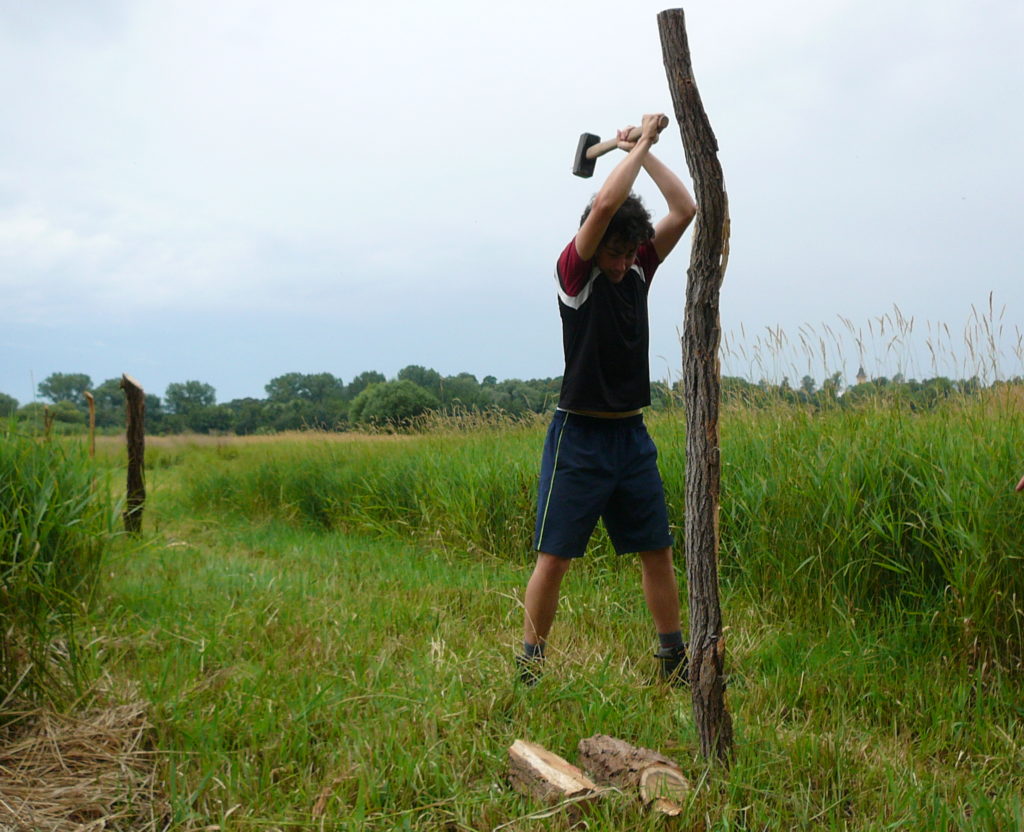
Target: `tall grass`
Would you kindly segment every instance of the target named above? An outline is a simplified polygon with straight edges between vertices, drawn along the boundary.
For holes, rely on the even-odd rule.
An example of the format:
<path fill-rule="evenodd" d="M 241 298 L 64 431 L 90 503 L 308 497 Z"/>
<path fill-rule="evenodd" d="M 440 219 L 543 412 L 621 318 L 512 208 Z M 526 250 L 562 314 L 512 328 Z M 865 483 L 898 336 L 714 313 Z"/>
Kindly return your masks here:
<path fill-rule="evenodd" d="M 982 395 L 925 413 L 912 413 L 890 402 L 867 407 L 818 412 L 787 406 L 731 409 L 722 416 L 721 574 L 723 581 L 783 614 L 805 620 L 876 613 L 889 604 L 947 630 L 951 644 L 980 660 L 999 660 L 1019 669 L 1024 652 L 1024 581 L 1019 544 L 1024 502 L 1011 492 L 1024 456 L 1024 416 L 1011 400 Z M 235 450 L 230 459 L 216 452 L 196 453 L 186 466 L 184 498 L 192 511 L 218 510 L 337 529 L 434 538 L 454 547 L 520 560 L 529 557 L 540 427 L 523 427 L 502 433 L 456 433 L 408 437 L 399 442 L 333 443 L 310 441 Z M 684 519 L 684 426 L 677 412 L 651 420 L 679 547 Z M 598 552 L 609 550 L 603 534 L 596 541 Z"/>
<path fill-rule="evenodd" d="M 110 673 L 136 682 L 150 709 L 162 781 L 172 808 L 170 828 L 411 830 L 576 829 L 563 812 L 542 820 L 523 818 L 539 809 L 504 785 L 507 749 L 515 738 L 531 739 L 573 760 L 578 739 L 601 731 L 659 750 L 680 762 L 696 787 L 675 823 L 646 813 L 627 795 L 612 798 L 585 818 L 591 830 L 740 829 L 1014 829 L 1023 820 L 1019 681 L 996 668 L 971 667 L 948 656 L 945 631 L 881 598 L 874 614 L 791 617 L 785 605 L 768 605 L 732 576 L 722 593 L 728 631 L 729 706 L 738 727 L 735 758 L 729 770 L 707 768 L 696 754 L 689 695 L 652 682 L 654 633 L 641 605 L 637 562 L 593 552 L 569 573 L 542 683 L 527 691 L 513 683 L 511 656 L 521 631 L 521 595 L 530 567 L 525 557 L 488 557 L 429 540 L 401 540 L 417 530 L 396 525 L 399 535 L 323 531 L 318 522 L 206 511 L 185 503 L 161 508 L 166 534 L 153 535 L 143 556 L 115 553 L 110 562 L 110 595 L 102 616 Z M 242 477 L 247 466 L 243 452 L 229 462 Z M 168 473 L 195 475 L 189 463 Z"/>
<path fill-rule="evenodd" d="M 84 664 L 78 625 L 94 594 L 103 554 L 114 533 L 114 511 L 108 483 L 97 481 L 98 473 L 80 443 L 44 442 L 17 434 L 11 422 L 0 438 L 0 647 L 0 719 L 4 704 L 16 699 L 55 702 L 81 690 L 84 680 Z"/>
<path fill-rule="evenodd" d="M 736 749 L 730 769 L 709 768 L 697 757 L 688 695 L 651 682 L 653 631 L 642 610 L 636 559 L 612 557 L 604 535 L 567 577 L 544 679 L 528 692 L 512 683 L 511 656 L 520 636 L 522 590 L 530 569 L 536 471 L 543 425 L 434 425 L 430 435 L 280 437 L 274 440 L 177 440 L 148 459 L 160 479 L 147 512 L 158 530 L 141 556 L 114 552 L 102 624 L 111 674 L 136 681 L 148 701 L 174 828 L 411 830 L 576 829 L 566 815 L 528 819 L 538 807 L 510 792 L 501 781 L 508 747 L 517 736 L 534 740 L 571 759 L 579 737 L 602 731 L 657 749 L 680 761 L 695 785 L 681 816 L 668 825 L 679 829 L 1024 829 L 1024 712 L 1020 702 L 1022 589 L 1019 541 L 1024 502 L 1011 491 L 1024 466 L 1024 425 L 1018 384 L 914 413 L 896 398 L 813 410 L 767 401 L 722 411 L 721 576 Z M 682 540 L 685 425 L 678 411 L 651 417 L 678 542 Z M 592 830 L 664 830 L 667 824 L 622 795 L 595 809 L 583 822 Z"/>
<path fill-rule="evenodd" d="M 805 375 L 825 379 L 836 373 L 852 385 L 857 369 L 864 369 L 868 377 L 901 375 L 910 378 L 946 377 L 979 380 L 985 385 L 1024 374 L 1024 331 L 1019 324 L 1006 323 L 1006 306 L 998 306 L 991 292 L 986 306 L 974 306 L 961 326 L 925 320 L 904 314 L 899 307 L 860 323 L 838 314 L 835 322 L 805 323 L 792 335 L 780 327 L 768 327 L 763 333 L 748 332 L 741 323 L 738 331 L 723 333 L 720 355 L 724 374 L 746 377 L 755 382 L 765 378 L 775 384 L 787 377 L 792 384 Z"/>
<path fill-rule="evenodd" d="M 1012 492 L 1013 480 L 1024 455 L 1024 422 L 1020 413 L 987 400 L 918 415 L 892 408 L 812 414 L 798 411 L 779 412 L 772 418 L 732 413 L 723 443 L 722 526 L 724 575 L 763 596 L 760 601 L 795 615 L 826 615 L 833 609 L 852 616 L 876 612 L 888 601 L 909 614 L 926 616 L 933 625 L 947 628 L 952 639 L 973 656 L 998 657 L 1020 670 L 1024 649 L 1022 604 L 1024 585 L 1019 544 L 1024 505 Z"/>
<path fill-rule="evenodd" d="M 504 556 L 521 551 L 532 533 L 537 427 L 519 425 L 503 430 L 454 431 L 402 437 L 366 437 L 360 442 L 337 442 L 329 435 L 308 434 L 303 437 L 270 444 L 197 445 L 186 456 L 180 480 L 186 506 L 194 512 L 284 520 L 317 528 L 433 537 L 463 548 Z"/>

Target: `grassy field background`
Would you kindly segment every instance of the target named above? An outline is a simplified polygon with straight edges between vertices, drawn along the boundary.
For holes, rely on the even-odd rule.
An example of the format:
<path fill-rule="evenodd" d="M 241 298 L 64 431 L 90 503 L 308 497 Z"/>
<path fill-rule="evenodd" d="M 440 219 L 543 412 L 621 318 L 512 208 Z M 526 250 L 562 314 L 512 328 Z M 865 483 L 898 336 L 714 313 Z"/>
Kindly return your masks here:
<path fill-rule="evenodd" d="M 1024 501 L 1012 493 L 1024 461 L 1024 417 L 1015 398 L 995 394 L 920 414 L 892 405 L 818 412 L 785 407 L 728 409 L 722 416 L 721 580 L 736 747 L 731 768 L 707 767 L 697 755 L 689 695 L 652 682 L 654 634 L 642 601 L 636 559 L 615 557 L 602 533 L 567 578 L 543 681 L 530 691 L 513 684 L 512 658 L 521 638 L 521 597 L 532 563 L 533 498 L 543 423 L 478 423 L 412 436 L 334 437 L 316 434 L 257 440 L 163 440 L 147 447 L 149 498 L 142 540 L 117 539 L 106 554 L 87 641 L 109 697 L 137 697 L 149 703 L 150 734 L 173 829 L 569 829 L 568 813 L 536 818 L 539 807 L 509 791 L 503 780 L 508 745 L 528 738 L 573 761 L 579 739 L 600 731 L 676 758 L 695 785 L 683 816 L 669 820 L 647 814 L 626 795 L 614 796 L 587 816 L 587 829 L 1011 829 L 1024 827 L 1023 575 L 1020 566 Z M 684 463 L 682 414 L 670 412 L 651 421 L 680 544 Z M 102 447 L 100 467 L 116 471 L 122 451 L 113 443 Z"/>

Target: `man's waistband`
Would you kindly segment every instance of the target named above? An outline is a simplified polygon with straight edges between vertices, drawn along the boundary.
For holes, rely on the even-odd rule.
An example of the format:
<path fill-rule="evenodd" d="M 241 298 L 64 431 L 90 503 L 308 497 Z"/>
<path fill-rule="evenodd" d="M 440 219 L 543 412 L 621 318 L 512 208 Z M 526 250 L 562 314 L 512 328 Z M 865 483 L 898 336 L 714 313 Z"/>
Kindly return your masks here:
<path fill-rule="evenodd" d="M 642 409 L 638 409 L 621 412 L 607 412 L 595 411 L 577 410 L 558 408 L 558 410 L 564 412 L 579 416 L 601 419 L 624 419 L 633 417 L 642 414 Z"/>
<path fill-rule="evenodd" d="M 587 425 L 592 427 L 612 429 L 622 427 L 630 427 L 643 425 L 643 414 L 642 410 L 623 412 L 599 412 L 568 410 L 557 408 L 553 418 L 558 421 L 563 421 L 579 425 Z"/>

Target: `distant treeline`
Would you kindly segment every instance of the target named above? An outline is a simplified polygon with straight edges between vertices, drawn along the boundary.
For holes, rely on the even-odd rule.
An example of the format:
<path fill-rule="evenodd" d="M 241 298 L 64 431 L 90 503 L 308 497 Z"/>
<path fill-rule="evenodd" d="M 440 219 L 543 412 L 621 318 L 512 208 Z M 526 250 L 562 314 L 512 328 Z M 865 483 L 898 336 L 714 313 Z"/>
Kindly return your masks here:
<path fill-rule="evenodd" d="M 377 370 L 360 373 L 348 383 L 330 373 L 286 373 L 265 384 L 266 398 L 241 398 L 218 404 L 214 386 L 197 380 L 171 383 L 162 396 L 146 394 L 146 420 L 149 433 L 231 433 L 242 435 L 308 429 L 345 431 L 370 426 L 407 425 L 427 412 L 493 412 L 515 417 L 551 411 L 557 403 L 562 377 L 499 380 L 489 375 L 480 380 L 468 372 L 448 377 L 419 365 L 408 365 L 390 380 Z M 778 384 L 765 381 L 756 383 L 732 376 L 722 378 L 722 402 L 764 406 L 782 402 L 810 407 L 852 407 L 881 398 L 902 400 L 910 410 L 930 409 L 949 397 L 978 394 L 986 385 L 976 377 L 954 380 L 942 376 L 921 381 L 900 377 L 863 380 L 845 387 L 838 372 L 820 383 L 806 375 L 795 388 L 786 378 Z M 0 416 L 41 424 L 46 411 L 62 431 L 74 431 L 87 422 L 86 391 L 94 395 L 97 427 L 115 429 L 124 426 L 124 398 L 117 377 L 95 386 L 87 373 L 53 373 L 38 385 L 39 400 L 23 405 L 6 393 L 0 393 Z M 682 381 L 670 385 L 659 381 L 651 385 L 652 408 L 682 407 Z M 1017 378 L 1003 384 L 1021 385 L 1024 380 Z"/>

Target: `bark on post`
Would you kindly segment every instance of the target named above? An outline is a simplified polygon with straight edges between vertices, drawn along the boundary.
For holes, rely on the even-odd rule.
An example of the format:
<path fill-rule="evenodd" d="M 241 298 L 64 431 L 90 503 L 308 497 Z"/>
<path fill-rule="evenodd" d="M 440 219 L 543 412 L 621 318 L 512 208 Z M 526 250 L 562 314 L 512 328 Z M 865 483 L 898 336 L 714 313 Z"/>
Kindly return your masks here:
<path fill-rule="evenodd" d="M 694 80 L 682 8 L 663 11 L 658 16 L 665 68 L 698 206 L 687 285 L 682 347 L 686 424 L 685 541 L 690 617 L 690 677 L 695 719 L 702 755 L 727 761 L 732 747 L 732 727 L 724 696 L 724 650 L 717 570 L 720 469 L 718 430 L 720 391 L 719 347 L 720 343 L 719 296 L 728 256 L 729 224 L 728 206 L 721 166 L 717 157 L 718 146 Z"/>
<path fill-rule="evenodd" d="M 85 390 L 84 395 L 87 401 L 89 414 L 89 440 L 88 445 L 90 458 L 95 458 L 95 403 L 93 394 Z"/>
<path fill-rule="evenodd" d="M 145 435 L 144 431 L 145 407 L 144 391 L 140 384 L 130 376 L 124 373 L 119 385 L 126 395 L 126 425 L 128 461 L 126 509 L 123 516 L 126 532 L 141 533 L 143 507 L 145 502 L 144 461 Z"/>

